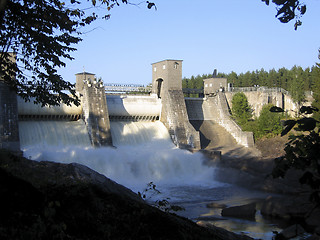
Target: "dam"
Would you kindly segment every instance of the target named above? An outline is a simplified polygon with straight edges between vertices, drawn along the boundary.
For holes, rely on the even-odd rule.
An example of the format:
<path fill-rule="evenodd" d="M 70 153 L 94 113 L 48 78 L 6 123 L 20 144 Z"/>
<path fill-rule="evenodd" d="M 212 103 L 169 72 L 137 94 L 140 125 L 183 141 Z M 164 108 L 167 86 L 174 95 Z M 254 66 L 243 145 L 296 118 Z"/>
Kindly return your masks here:
<path fill-rule="evenodd" d="M 0 83 L 2 112 L 0 121 L 2 125 L 0 143 L 3 148 L 20 151 L 20 141 L 36 141 L 32 138 L 39 139 L 41 135 L 46 136 L 45 131 L 50 132 L 50 129 L 58 129 L 57 125 L 70 125 L 62 131 L 65 142 L 72 142 L 80 145 L 86 143 L 95 147 L 114 146 L 113 141 L 116 137 L 111 133 L 116 122 L 161 122 L 167 130 L 171 140 L 177 147 L 194 151 L 211 148 L 224 149 L 218 134 L 228 136 L 227 142 L 234 142 L 228 145 L 237 144 L 246 148 L 250 148 L 254 146 L 252 133 L 242 131 L 238 125 L 233 121 L 229 113 L 233 95 L 235 91 L 231 91 L 225 78 L 212 78 L 204 80 L 204 98 L 185 98 L 182 86 L 182 60 L 165 60 L 152 64 L 152 87 L 149 95 L 108 94 L 102 81 L 95 78 L 95 74 L 84 72 L 76 74 L 76 91 L 82 101 L 79 106 L 69 106 L 62 104 L 58 106 L 45 106 L 35 105 L 32 101 L 26 102 L 8 90 L 4 84 Z M 249 103 L 254 109 L 254 114 L 258 116 L 263 104 L 272 103 L 285 109 L 295 109 L 294 103 L 285 93 L 277 91 L 261 91 L 255 88 L 255 91 L 244 91 L 248 97 Z M 27 125 L 38 125 L 35 129 L 26 133 L 24 129 L 32 129 Z M 85 140 L 81 136 L 87 134 L 89 139 Z M 76 132 L 82 140 L 76 139 Z M 115 88 L 114 83 L 107 88 Z M 41 139 L 40 142 L 46 142 L 49 140 Z M 55 140 L 59 143 L 59 136 Z M 125 88 L 132 86 L 126 84 Z"/>
<path fill-rule="evenodd" d="M 251 148 L 254 143 L 252 133 L 243 132 L 233 121 L 230 116 L 228 99 L 232 92 L 221 91 L 220 83 L 227 82 L 219 79 L 211 79 L 212 85 L 204 86 L 205 98 L 185 98 L 181 85 L 182 60 L 166 60 L 152 64 L 152 84 L 151 95 L 138 96 L 123 94 L 115 95 L 106 93 L 103 83 L 96 80 L 94 74 L 84 72 L 76 75 L 76 89 L 81 99 L 81 106 L 70 106 L 62 105 L 55 107 L 42 107 L 31 102 L 24 102 L 0 82 L 1 127 L 0 146 L 15 151 L 22 150 L 25 157 L 36 161 L 51 161 L 70 164 L 75 162 L 85 165 L 136 192 L 142 191 L 148 182 L 154 182 L 161 191 L 161 195 L 156 197 L 163 199 L 170 198 L 170 202 L 177 203 L 187 209 L 183 216 L 193 219 L 203 214 L 208 214 L 208 209 L 204 206 L 210 202 L 238 198 L 247 198 L 248 192 L 238 188 L 215 180 L 215 169 L 206 165 L 206 157 L 198 149 L 213 149 L 223 152 L 229 145 L 239 145 L 246 149 Z M 267 101 L 277 101 L 282 104 L 280 100 L 267 94 Z M 259 194 L 253 196 L 250 192 L 251 197 L 266 197 Z M 266 229 L 264 222 L 261 228 Z M 218 81 L 218 86 L 213 82 Z"/>

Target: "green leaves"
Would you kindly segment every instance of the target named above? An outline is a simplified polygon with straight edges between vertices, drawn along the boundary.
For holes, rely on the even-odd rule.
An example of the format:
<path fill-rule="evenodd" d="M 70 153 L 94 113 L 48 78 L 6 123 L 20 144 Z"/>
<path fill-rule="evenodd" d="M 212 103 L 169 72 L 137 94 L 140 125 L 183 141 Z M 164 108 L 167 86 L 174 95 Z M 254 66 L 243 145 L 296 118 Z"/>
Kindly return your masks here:
<path fill-rule="evenodd" d="M 301 170 L 303 173 L 299 180 L 301 184 L 308 185 L 312 190 L 310 196 L 310 200 L 320 203 L 320 157 L 319 153 L 320 145 L 320 140 L 319 129 L 315 126 L 318 121 L 313 118 L 304 116 L 302 118 L 295 120 L 288 120 L 284 122 L 285 128 L 282 133 L 282 136 L 288 134 L 290 130 L 294 129 L 297 133 L 289 137 L 289 141 L 286 145 L 285 150 L 285 154 L 283 157 L 275 159 L 275 166 L 272 172 L 272 177 L 284 177 L 287 171 L 292 168 Z M 318 110 L 317 108 L 308 106 L 302 106 L 299 113 L 306 114 L 310 114 Z"/>
<path fill-rule="evenodd" d="M 278 6 L 277 8 L 277 12 L 276 16 L 279 20 L 279 21 L 283 23 L 287 23 L 292 20 L 296 18 L 296 21 L 294 25 L 294 29 L 297 30 L 298 27 L 302 25 L 302 23 L 299 19 L 305 14 L 307 9 L 305 4 L 301 3 L 300 4 L 300 0 L 272 0 L 272 2 Z M 268 0 L 262 0 L 262 2 L 265 2 L 268 6 L 270 1 Z"/>
<path fill-rule="evenodd" d="M 252 111 L 249 105 L 247 98 L 244 93 L 240 92 L 242 93 L 237 93 L 233 96 L 232 101 L 232 114 L 236 121 L 239 122 L 240 125 L 245 123 L 250 119 L 252 118 Z"/>
<path fill-rule="evenodd" d="M 4 71 L 3 80 L 19 95 L 27 101 L 34 97 L 36 103 L 55 105 L 62 103 L 79 105 L 79 100 L 75 93 L 73 84 L 66 82 L 57 72 L 57 68 L 66 66 L 65 59 L 73 60 L 71 53 L 77 49 L 73 46 L 83 40 L 79 37 L 82 27 L 90 24 L 100 18 L 96 13 L 87 8 L 84 2 L 89 2 L 94 7 L 98 5 L 103 9 L 103 5 L 108 7 L 107 11 L 120 3 L 127 4 L 127 0 L 93 0 L 89 1 L 71 0 L 67 1 L 55 0 L 26 0 L 22 1 L 18 0 L 7 0 L 6 6 L 0 27 L 0 69 Z M 148 2 L 144 2 L 148 8 L 155 7 L 154 3 Z M 9 56 L 8 52 L 16 52 L 15 60 Z M 108 19 L 111 14 L 106 14 L 101 18 Z M 65 91 L 70 92 L 71 95 L 66 94 Z"/>

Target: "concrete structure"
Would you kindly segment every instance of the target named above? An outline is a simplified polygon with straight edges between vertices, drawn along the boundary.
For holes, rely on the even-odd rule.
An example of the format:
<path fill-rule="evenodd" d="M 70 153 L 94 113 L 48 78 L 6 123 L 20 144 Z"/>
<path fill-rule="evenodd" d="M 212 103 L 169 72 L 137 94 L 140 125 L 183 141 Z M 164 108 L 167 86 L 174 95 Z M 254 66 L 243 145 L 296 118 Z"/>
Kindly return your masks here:
<path fill-rule="evenodd" d="M 238 92 L 242 92 L 246 95 L 249 104 L 253 111 L 254 116 L 259 117 L 263 106 L 267 104 L 272 104 L 278 107 L 283 108 L 286 113 L 293 117 L 295 117 L 299 108 L 297 104 L 293 100 L 287 91 L 279 88 L 271 88 L 259 87 L 257 88 L 243 88 L 235 89 L 231 92 L 225 92 L 228 104 L 231 109 L 232 107 L 232 99 L 234 95 Z M 312 103 L 305 103 L 305 105 L 309 105 Z"/>
<path fill-rule="evenodd" d="M 109 117 L 107 105 L 106 101 L 105 90 L 102 81 L 97 81 L 93 74 L 84 73 L 76 74 L 76 90 L 80 93 L 82 106 L 83 106 L 83 114 L 91 141 L 92 145 L 96 147 L 107 146 L 112 145 L 112 141 L 110 127 Z"/>
<path fill-rule="evenodd" d="M 7 149 L 11 151 L 16 153 L 20 153 L 19 129 L 18 126 L 18 115 L 17 98 L 16 94 L 4 81 L 0 74 L 0 149 Z M 14 54 L 11 53 L 9 57 L 14 64 L 16 62 Z M 12 78 L 16 78 L 13 75 Z M 5 69 L 0 69 L 3 70 Z"/>
<path fill-rule="evenodd" d="M 200 121 L 202 125 L 206 121 L 210 122 L 211 121 L 221 126 L 230 134 L 231 134 L 238 144 L 247 147 L 254 147 L 254 141 L 252 132 L 246 132 L 242 131 L 240 127 L 234 122 L 230 115 L 229 110 L 228 104 L 224 92 L 218 92 L 215 96 L 201 99 L 199 98 L 189 98 L 185 99 L 186 104 L 188 113 L 189 120 L 192 122 Z M 201 135 L 206 135 L 206 133 L 202 132 Z M 204 130 L 208 131 L 208 127 Z M 210 139 L 208 140 L 214 141 L 214 139 Z M 212 137 L 215 138 L 214 134 Z"/>
<path fill-rule="evenodd" d="M 174 143 L 181 148 L 194 149 L 200 149 L 200 138 L 199 134 L 189 122 L 186 107 L 182 90 L 182 60 L 166 60 L 158 62 L 152 64 L 152 93 L 162 100 L 162 107 L 160 120 L 162 121 L 167 128 Z"/>
<path fill-rule="evenodd" d="M 82 105 L 76 106 L 72 104 L 71 106 L 64 104 L 59 105 L 61 106 L 41 106 L 41 104 L 34 104 L 33 99 L 30 100 L 30 102 L 26 102 L 20 97 L 18 97 L 18 110 L 19 120 L 25 120 L 23 121 L 30 120 L 71 120 L 71 121 L 80 119 L 82 115 Z"/>
<path fill-rule="evenodd" d="M 10 89 L 7 85 L 0 80 L 0 148 L 7 149 L 14 152 L 19 153 L 20 151 L 19 133 L 18 122 L 17 96 L 15 92 Z"/>
<path fill-rule="evenodd" d="M 162 106 L 161 101 L 156 95 L 146 96 L 141 96 L 119 95 L 106 95 L 109 115 L 109 120 L 128 121 L 152 121 L 159 120 Z"/>
<path fill-rule="evenodd" d="M 15 95 L 5 84 L 0 81 L 0 146 L 15 151 L 19 150 L 18 113 L 20 120 L 73 120 L 84 119 L 93 146 L 107 146 L 112 145 L 110 126 L 110 120 L 123 121 L 149 121 L 160 120 L 167 128 L 174 143 L 181 148 L 192 149 L 200 149 L 204 144 L 202 140 L 219 141 L 219 136 L 230 134 L 231 138 L 222 137 L 225 141 L 237 143 L 246 147 L 250 147 L 254 145 L 252 133 L 244 132 L 232 119 L 229 113 L 232 97 L 235 92 L 219 91 L 227 88 L 227 79 L 216 77 L 204 80 L 204 90 L 207 98 L 185 99 L 182 90 L 182 60 L 165 60 L 152 64 L 152 93 L 148 96 L 112 95 L 106 95 L 102 81 L 97 81 L 94 74 L 86 72 L 76 74 L 76 88 L 81 100 L 81 106 L 69 106 L 63 105 L 51 107 L 35 105 L 31 102 L 26 103 Z M 254 113 L 258 115 L 264 104 L 271 103 L 286 110 L 295 108 L 294 103 L 284 92 L 265 89 L 256 89 L 252 91 L 243 91 L 247 96 L 249 103 L 254 109 Z M 200 144 L 200 136 L 197 130 L 201 132 L 202 139 Z M 210 146 L 223 146 L 215 143 Z M 218 128 L 224 128 L 223 132 Z"/>
<path fill-rule="evenodd" d="M 215 78 L 204 79 L 204 94 L 207 95 L 213 95 L 220 91 L 225 91 L 227 88 L 227 78 L 219 78 L 213 77 Z"/>

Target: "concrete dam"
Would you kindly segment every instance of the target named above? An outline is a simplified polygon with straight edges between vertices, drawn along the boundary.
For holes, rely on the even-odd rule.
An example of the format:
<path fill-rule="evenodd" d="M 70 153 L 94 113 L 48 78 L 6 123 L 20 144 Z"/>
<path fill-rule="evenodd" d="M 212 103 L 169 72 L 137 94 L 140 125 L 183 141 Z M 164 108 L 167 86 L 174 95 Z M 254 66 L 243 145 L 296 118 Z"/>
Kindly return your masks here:
<path fill-rule="evenodd" d="M 237 145 L 249 148 L 254 146 L 253 135 L 249 132 L 243 132 L 239 126 L 233 121 L 230 115 L 230 106 L 233 92 L 225 91 L 228 87 L 226 79 L 220 78 L 205 79 L 204 84 L 204 98 L 185 98 L 182 89 L 182 60 L 165 60 L 152 64 L 152 87 L 151 94 L 142 96 L 121 94 L 117 95 L 106 93 L 103 83 L 95 79 L 95 75 L 87 72 L 76 74 L 76 90 L 81 100 L 81 106 L 69 106 L 61 104 L 60 106 L 42 107 L 31 102 L 25 102 L 11 92 L 10 113 L 9 119 L 2 118 L 3 126 L 7 126 L 12 129 L 10 134 L 2 132 L 0 144 L 4 147 L 16 151 L 20 150 L 20 140 L 23 145 L 27 142 L 38 141 L 48 142 L 51 137 L 50 133 L 59 130 L 61 134 L 53 137 L 57 143 L 70 144 L 91 145 L 95 147 L 108 146 L 113 146 L 113 140 L 117 138 L 112 131 L 113 127 L 118 129 L 121 122 L 131 123 L 129 122 L 144 123 L 132 128 L 150 128 L 142 125 L 147 122 L 157 125 L 162 124 L 165 128 L 174 144 L 180 148 L 192 150 L 206 149 L 223 151 L 229 146 Z M 284 93 L 259 93 L 260 105 L 253 96 L 254 92 L 250 92 L 249 103 L 256 106 L 257 114 L 262 105 L 271 102 L 280 107 L 286 107 Z M 1 99 L 0 103 L 9 105 L 6 99 Z M 0 85 L 2 93 L 7 90 L 4 85 Z M 42 138 L 48 135 L 48 139 Z M 261 94 L 266 95 L 261 98 Z"/>

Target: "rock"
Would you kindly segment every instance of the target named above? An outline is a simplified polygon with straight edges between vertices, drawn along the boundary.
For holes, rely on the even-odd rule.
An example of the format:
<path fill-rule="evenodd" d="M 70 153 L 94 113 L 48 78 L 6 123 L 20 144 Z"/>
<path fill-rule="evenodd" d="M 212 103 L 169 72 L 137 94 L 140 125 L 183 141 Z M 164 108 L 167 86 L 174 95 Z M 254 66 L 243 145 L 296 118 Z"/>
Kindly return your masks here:
<path fill-rule="evenodd" d="M 62 164 L 50 162 L 37 162 L 22 158 L 3 155 L 0 150 L 0 239 L 91 239 L 95 240 L 102 239 L 116 240 L 121 239 L 197 239 L 208 240 L 214 239 L 221 240 L 252 239 L 217 227 L 204 228 L 187 219 L 163 212 L 147 204 L 132 191 L 80 164 Z"/>
<path fill-rule="evenodd" d="M 303 196 L 294 196 L 279 198 L 281 197 L 273 197 L 269 196 L 263 203 L 261 207 L 261 213 L 263 216 L 274 217 L 284 219 L 289 219 L 304 218 L 305 214 L 311 209 L 313 205 L 309 202 L 307 194 Z"/>
<path fill-rule="evenodd" d="M 305 221 L 307 225 L 311 227 L 311 228 L 316 230 L 317 231 L 319 232 L 316 232 L 320 234 L 320 208 L 317 208 L 313 210 L 310 215 L 308 215 Z"/>
<path fill-rule="evenodd" d="M 301 225 L 297 224 L 293 225 L 292 225 L 284 229 L 279 235 L 280 235 L 286 239 L 289 239 L 303 234 L 304 232 L 305 234 L 305 231 Z"/>
<path fill-rule="evenodd" d="M 320 240 L 320 235 L 313 234 L 313 235 L 307 238 L 306 240 Z"/>
<path fill-rule="evenodd" d="M 254 239 L 245 235 L 236 234 L 228 231 L 222 228 L 216 227 L 214 225 L 207 222 L 204 222 L 200 221 L 196 223 L 199 224 L 197 225 L 211 229 L 215 232 L 217 239 L 227 240 L 228 239 L 245 240 L 254 240 Z M 201 238 L 197 238 L 195 239 L 199 239 Z"/>
<path fill-rule="evenodd" d="M 248 204 L 240 206 L 236 206 L 222 209 L 221 215 L 225 217 L 232 217 L 249 219 L 253 219 L 255 218 L 256 208 L 256 203 L 251 203 L 249 204 Z"/>
<path fill-rule="evenodd" d="M 226 208 L 227 206 L 227 205 L 219 203 L 211 202 L 213 203 L 209 203 L 205 206 L 208 208 Z"/>

